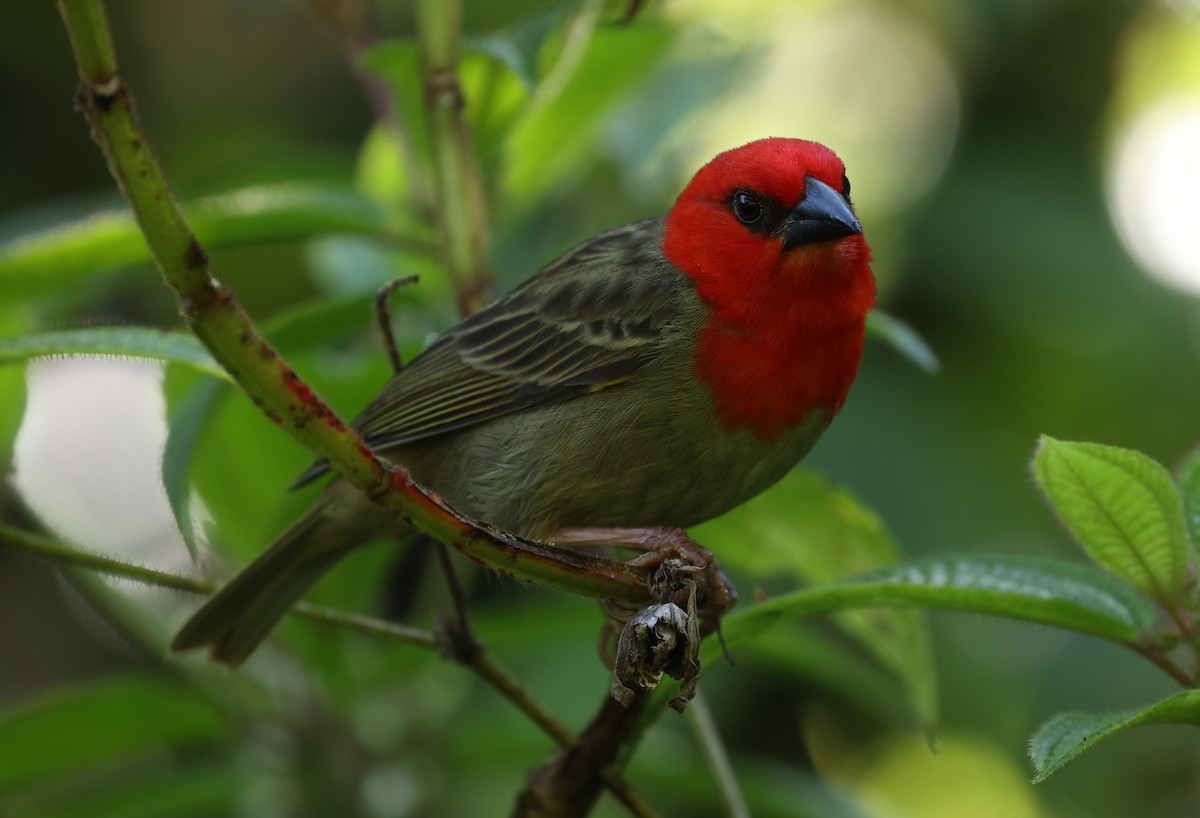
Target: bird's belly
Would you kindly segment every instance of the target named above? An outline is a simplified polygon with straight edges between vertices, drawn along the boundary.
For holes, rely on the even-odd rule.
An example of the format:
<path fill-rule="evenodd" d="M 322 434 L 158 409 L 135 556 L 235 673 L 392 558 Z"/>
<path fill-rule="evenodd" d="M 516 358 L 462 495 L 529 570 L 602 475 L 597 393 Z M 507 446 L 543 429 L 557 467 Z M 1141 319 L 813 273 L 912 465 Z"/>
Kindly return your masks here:
<path fill-rule="evenodd" d="M 418 479 L 467 514 L 522 535 L 541 538 L 564 526 L 619 527 L 671 526 L 688 527 L 720 515 L 776 482 L 805 455 L 828 422 L 823 412 L 814 413 L 798 427 L 770 442 L 759 440 L 746 430 L 726 431 L 717 424 L 702 395 L 679 395 L 675 401 L 643 400 L 615 389 L 577 400 L 502 417 L 429 444 L 396 452 Z"/>

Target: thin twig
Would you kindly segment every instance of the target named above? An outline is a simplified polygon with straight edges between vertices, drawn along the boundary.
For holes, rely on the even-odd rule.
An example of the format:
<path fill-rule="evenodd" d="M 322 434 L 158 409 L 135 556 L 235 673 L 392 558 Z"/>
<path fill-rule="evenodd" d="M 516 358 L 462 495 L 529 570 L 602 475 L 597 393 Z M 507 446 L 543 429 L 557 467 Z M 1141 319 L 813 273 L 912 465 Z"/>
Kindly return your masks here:
<path fill-rule="evenodd" d="M 729 818 L 750 818 L 750 812 L 732 768 L 731 763 L 711 710 L 702 694 L 698 690 L 687 711 L 689 720 L 706 761 L 715 779 Z"/>
<path fill-rule="evenodd" d="M 575 741 L 575 737 L 569 729 L 548 712 L 511 676 L 486 652 L 479 652 L 470 663 L 475 672 L 535 723 L 563 749 L 571 747 Z M 655 813 L 640 798 L 620 775 L 606 768 L 601 774 L 603 784 L 622 805 L 636 818 L 655 818 Z"/>
<path fill-rule="evenodd" d="M 518 796 L 511 818 L 584 818 L 591 810 L 603 785 L 612 774 L 609 770 L 636 727 L 642 710 L 650 699 L 650 694 L 643 690 L 636 693 L 629 707 L 620 704 L 606 692 L 598 712 L 576 739 L 554 758 L 530 772 L 525 787 Z M 639 816 L 651 816 L 652 812 L 633 812 Z"/>
<path fill-rule="evenodd" d="M 1163 603 L 1162 606 L 1178 629 L 1181 640 L 1185 641 L 1191 650 L 1196 673 L 1200 673 L 1200 644 L 1197 640 L 1194 624 L 1190 616 L 1179 609 L 1177 604 L 1173 603 L 1169 605 Z M 1189 686 L 1193 686 L 1197 683 L 1194 678 Z"/>
<path fill-rule="evenodd" d="M 378 289 L 375 296 L 375 309 L 376 319 L 379 326 L 394 374 L 398 374 L 403 368 L 403 362 L 398 351 L 392 326 L 391 314 L 388 300 L 391 294 L 401 286 L 416 283 L 420 278 L 416 275 L 410 275 L 391 280 Z"/>
<path fill-rule="evenodd" d="M 1186 688 L 1196 687 L 1197 679 L 1169 657 L 1161 649 L 1144 644 L 1138 640 L 1118 643 L 1124 645 L 1153 663 L 1169 675 L 1180 684 Z"/>
<path fill-rule="evenodd" d="M 467 612 L 467 603 L 466 596 L 449 557 L 448 549 L 442 543 L 435 543 L 436 551 L 441 571 L 450 594 L 455 614 L 454 631 L 454 638 L 458 645 L 458 650 L 465 650 L 468 655 L 479 654 L 483 648 L 483 643 L 474 633 L 471 628 Z"/>
<path fill-rule="evenodd" d="M 148 585 L 202 595 L 211 595 L 217 587 L 216 583 L 162 571 L 70 547 L 51 538 L 19 530 L 0 523 L 0 545 L 50 562 L 56 565 L 82 568 L 102 574 Z M 430 650 L 437 650 L 437 641 L 434 634 L 428 631 L 363 615 L 303 603 L 299 603 L 291 611 L 295 615 L 323 625 L 338 627 Z"/>

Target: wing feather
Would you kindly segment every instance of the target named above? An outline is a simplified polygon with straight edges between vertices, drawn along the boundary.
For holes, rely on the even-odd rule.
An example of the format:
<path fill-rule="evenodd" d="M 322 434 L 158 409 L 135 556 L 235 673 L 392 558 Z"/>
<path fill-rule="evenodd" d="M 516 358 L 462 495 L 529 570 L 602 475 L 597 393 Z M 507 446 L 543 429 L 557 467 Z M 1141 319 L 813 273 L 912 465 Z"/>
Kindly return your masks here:
<path fill-rule="evenodd" d="M 450 330 L 389 381 L 353 424 L 372 448 L 379 449 L 428 438 L 512 412 L 569 399 L 624 383 L 657 356 L 671 329 L 678 307 L 680 273 L 661 256 L 662 218 L 635 223 L 595 237 L 552 262 L 519 287 Z M 309 482 L 328 468 L 320 462 L 303 474 L 296 486 Z"/>

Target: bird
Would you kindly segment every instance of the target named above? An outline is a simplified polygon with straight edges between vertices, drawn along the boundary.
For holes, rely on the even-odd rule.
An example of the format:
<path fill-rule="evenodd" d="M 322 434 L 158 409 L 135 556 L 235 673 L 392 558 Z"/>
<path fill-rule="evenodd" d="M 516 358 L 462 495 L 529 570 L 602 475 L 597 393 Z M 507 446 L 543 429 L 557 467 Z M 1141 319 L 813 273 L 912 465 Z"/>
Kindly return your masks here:
<path fill-rule="evenodd" d="M 772 136 L 721 152 L 697 171 L 666 214 L 603 232 L 559 256 L 511 291 L 449 329 L 389 380 L 352 424 L 367 445 L 462 512 L 518 536 L 550 542 L 568 529 L 688 528 L 720 515 L 775 484 L 805 456 L 844 404 L 860 365 L 867 315 L 877 295 L 870 252 L 850 198 L 850 185 L 842 160 L 822 143 Z M 336 475 L 307 512 L 202 605 L 173 638 L 174 652 L 208 647 L 211 658 L 233 667 L 243 662 L 314 583 L 354 548 L 379 539 L 416 534 L 403 520 Z M 329 470 L 318 462 L 296 482 L 305 485 Z"/>

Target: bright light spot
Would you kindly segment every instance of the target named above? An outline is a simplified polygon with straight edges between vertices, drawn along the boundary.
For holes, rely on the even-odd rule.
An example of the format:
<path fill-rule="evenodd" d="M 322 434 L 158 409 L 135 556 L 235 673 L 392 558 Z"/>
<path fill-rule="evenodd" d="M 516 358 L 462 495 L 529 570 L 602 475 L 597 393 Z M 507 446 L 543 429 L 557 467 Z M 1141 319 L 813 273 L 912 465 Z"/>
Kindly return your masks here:
<path fill-rule="evenodd" d="M 1185 20 L 1193 22 L 1200 20 L 1200 0 L 1160 0 L 1160 4 L 1168 10 L 1176 14 Z"/>
<path fill-rule="evenodd" d="M 166 435 L 161 366 L 147 361 L 95 358 L 34 361 L 28 368 L 28 405 L 15 445 L 15 486 L 31 509 L 59 536 L 86 549 L 158 566 L 185 566 L 188 560 L 161 482 L 159 466 Z"/>
<path fill-rule="evenodd" d="M 952 70 L 940 47 L 926 32 L 906 20 L 875 7 L 834 7 L 815 9 L 805 5 L 771 5 L 770 23 L 745 32 L 733 27 L 731 36 L 742 35 L 760 41 L 752 50 L 760 59 L 742 82 L 704 114 L 705 128 L 689 127 L 688 140 L 694 168 L 724 149 L 766 136 L 792 136 L 816 140 L 829 146 L 844 159 L 855 188 L 855 203 L 877 217 L 907 207 L 937 182 L 951 155 L 959 122 L 959 100 Z M 745 5 L 735 5 L 739 16 Z"/>
<path fill-rule="evenodd" d="M 1108 197 L 1110 211 L 1122 241 L 1131 254 L 1146 271 L 1168 285 L 1200 296 L 1200 228 L 1195 201 L 1200 185 L 1200 97 L 1180 97 L 1161 102 L 1136 119 L 1119 140 L 1109 172 Z"/>
<path fill-rule="evenodd" d="M 365 809 L 369 814 L 378 818 L 398 818 L 413 814 L 419 800 L 419 787 L 412 773 L 401 764 L 375 767 L 367 773 L 362 785 L 362 796 Z"/>

